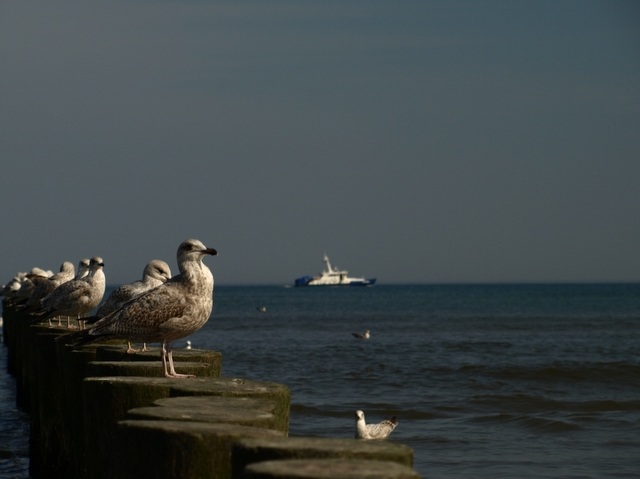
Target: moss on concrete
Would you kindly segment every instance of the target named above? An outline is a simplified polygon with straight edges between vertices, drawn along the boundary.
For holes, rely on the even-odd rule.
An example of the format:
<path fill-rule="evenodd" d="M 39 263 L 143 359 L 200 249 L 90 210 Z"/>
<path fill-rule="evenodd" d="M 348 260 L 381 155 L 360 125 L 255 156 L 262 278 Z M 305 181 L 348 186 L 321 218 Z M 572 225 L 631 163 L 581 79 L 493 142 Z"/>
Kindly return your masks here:
<path fill-rule="evenodd" d="M 160 347 L 151 347 L 147 352 L 139 352 L 132 354 L 127 354 L 127 346 L 105 346 L 99 348 L 96 360 L 101 361 L 161 361 Z M 173 349 L 172 354 L 174 363 L 183 362 L 198 362 L 211 364 L 212 368 L 211 377 L 220 377 L 222 368 L 222 353 L 214 351 L 195 349 Z"/>
<path fill-rule="evenodd" d="M 288 435 L 290 404 L 290 391 L 288 387 L 282 384 L 237 378 L 211 378 L 206 380 L 197 378 L 172 384 L 170 393 L 171 397 L 182 396 L 208 396 L 241 397 L 267 399 L 272 401 L 277 405 L 274 411 L 277 429 Z"/>
<path fill-rule="evenodd" d="M 239 441 L 234 447 L 233 457 L 235 477 L 237 477 L 248 464 L 272 460 L 293 459 L 353 459 L 383 461 L 390 461 L 409 467 L 413 466 L 413 450 L 408 446 L 379 440 L 375 442 L 344 438 L 294 437 L 289 438 L 259 439 L 248 439 Z"/>
<path fill-rule="evenodd" d="M 92 361 L 87 366 L 87 377 L 112 376 L 131 376 L 154 377 L 163 377 L 163 370 L 161 361 Z M 192 374 L 199 377 L 212 377 L 216 376 L 216 371 L 211 363 L 196 362 L 176 362 L 175 365 L 176 372 L 183 374 Z"/>
<path fill-rule="evenodd" d="M 212 405 L 216 407 L 228 407 L 254 409 L 269 412 L 273 414 L 277 405 L 272 401 L 264 399 L 244 397 L 202 396 L 182 396 L 155 400 L 153 406 L 170 407 L 187 407 L 197 409 L 201 407 L 208 407 Z"/>
<path fill-rule="evenodd" d="M 282 433 L 274 430 L 233 425 L 177 421 L 165 421 L 127 420 L 119 423 L 118 435 L 119 453 L 113 458 L 115 462 L 112 477 L 139 479 L 144 477 L 182 479 L 229 479 L 231 475 L 231 449 L 234 442 L 240 438 L 253 437 L 280 437 Z"/>
<path fill-rule="evenodd" d="M 127 416 L 129 419 L 152 420 L 189 421 L 196 422 L 219 423 L 231 424 L 270 429 L 275 429 L 275 416 L 269 412 L 253 409 L 233 407 L 217 407 L 212 405 L 198 408 L 188 407 L 160 407 L 154 406 L 142 408 L 137 408 L 129 410 Z"/>
<path fill-rule="evenodd" d="M 282 460 L 261 462 L 249 465 L 241 475 L 241 479 L 382 479 L 417 479 L 421 477 L 409 467 L 393 462 L 347 459 L 298 459 L 296 460 Z"/>

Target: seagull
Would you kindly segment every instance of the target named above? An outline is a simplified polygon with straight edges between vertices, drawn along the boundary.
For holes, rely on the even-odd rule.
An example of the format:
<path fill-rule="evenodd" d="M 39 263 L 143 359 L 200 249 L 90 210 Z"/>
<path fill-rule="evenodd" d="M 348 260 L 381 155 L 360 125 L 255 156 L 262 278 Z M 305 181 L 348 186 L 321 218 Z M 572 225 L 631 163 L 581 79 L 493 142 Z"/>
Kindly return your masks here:
<path fill-rule="evenodd" d="M 188 336 L 199 330 L 208 320 L 212 310 L 214 281 L 212 273 L 202 260 L 207 255 L 218 255 L 214 248 L 207 248 L 200 240 L 190 239 L 180 244 L 177 253 L 177 260 L 180 273 L 161 285 L 140 295 L 126 303 L 119 309 L 109 314 L 95 323 L 92 328 L 60 336 L 75 340 L 74 347 L 106 339 L 124 339 L 134 342 L 162 342 L 161 355 L 164 377 L 173 378 L 186 378 L 195 376 L 176 373 L 172 357 L 171 342 Z"/>
<path fill-rule="evenodd" d="M 362 339 L 369 339 L 370 337 L 370 331 L 368 330 L 366 330 L 364 334 L 360 333 L 352 333 L 352 334 L 355 338 Z"/>
<path fill-rule="evenodd" d="M 77 280 L 82 279 L 87 277 L 89 273 L 90 261 L 87 257 L 79 261 L 78 266 L 78 270 L 75 277 L 72 279 Z M 58 316 L 58 327 L 62 327 L 61 322 L 61 316 Z"/>
<path fill-rule="evenodd" d="M 88 276 L 89 275 L 90 261 L 89 259 L 85 258 L 79 261 L 78 270 L 74 279 L 82 279 Z"/>
<path fill-rule="evenodd" d="M 44 319 L 49 319 L 58 316 L 76 316 L 80 326 L 82 317 L 91 310 L 98 306 L 103 297 L 106 283 L 103 270 L 104 263 L 101 257 L 95 256 L 90 261 L 89 272 L 87 276 L 83 278 L 70 281 L 62 284 L 49 295 L 41 300 L 42 308 L 34 313 L 44 313 Z M 67 328 L 70 329 L 69 321 L 67 319 Z"/>
<path fill-rule="evenodd" d="M 171 279 L 171 273 L 170 268 L 167 263 L 161 260 L 152 260 L 144 267 L 142 280 L 123 285 L 113 291 L 104 303 L 100 307 L 94 317 L 86 318 L 85 322 L 94 323 L 98 320 L 119 309 L 128 301 L 149 290 L 150 290 Z M 139 351 L 131 348 L 131 342 L 128 342 L 128 346 L 127 353 L 131 354 Z M 146 344 L 144 344 L 142 351 L 146 351 Z"/>
<path fill-rule="evenodd" d="M 385 439 L 393 431 L 398 424 L 394 415 L 391 419 L 385 420 L 378 424 L 366 424 L 363 411 L 359 410 L 355 412 L 356 420 L 356 430 L 355 439 Z"/>
<path fill-rule="evenodd" d="M 47 279 L 51 274 L 37 267 L 33 267 L 30 272 L 20 276 L 20 287 L 16 292 L 14 304 L 18 305 L 22 305 L 26 303 L 37 287 L 39 283 Z"/>
<path fill-rule="evenodd" d="M 266 312 L 266 306 L 259 306 L 261 307 L 257 307 L 256 309 L 261 312 Z"/>
<path fill-rule="evenodd" d="M 39 309 L 41 305 L 40 301 L 46 296 L 50 294 L 59 286 L 64 283 L 73 279 L 75 274 L 75 269 L 73 263 L 66 261 L 61 264 L 60 272 L 47 278 L 39 283 L 24 306 L 24 312 L 30 312 Z M 51 326 L 51 321 L 49 318 L 49 323 Z"/>

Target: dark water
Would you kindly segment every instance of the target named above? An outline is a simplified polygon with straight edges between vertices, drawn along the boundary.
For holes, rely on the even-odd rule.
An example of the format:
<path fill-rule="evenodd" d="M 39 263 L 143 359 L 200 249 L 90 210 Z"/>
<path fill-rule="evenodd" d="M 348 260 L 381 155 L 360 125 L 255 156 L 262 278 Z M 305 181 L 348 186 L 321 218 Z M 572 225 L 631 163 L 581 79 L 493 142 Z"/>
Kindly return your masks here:
<path fill-rule="evenodd" d="M 16 390 L 15 379 L 7 373 L 7 347 L 0 344 L 0 478 L 4 479 L 11 478 L 28 478 L 29 456 L 28 444 L 29 436 L 29 416 L 16 408 Z"/>
<path fill-rule="evenodd" d="M 220 350 L 223 354 L 223 375 L 278 382 L 288 385 L 292 392 L 291 435 L 354 437 L 354 411 L 361 408 L 371 423 L 396 415 L 400 424 L 388 440 L 409 445 L 415 452 L 415 470 L 427 478 L 623 478 L 640 477 L 640 284 L 606 285 L 514 285 L 378 286 L 366 288 L 217 287 L 213 317 L 203 329 L 189 338 L 195 348 Z M 20 423 L 4 412 L 8 393 L 3 389 L 2 432 L 6 420 Z M 361 332 L 371 330 L 370 340 L 355 340 L 350 332 Z M 29 429 L 22 424 L 16 437 L 7 440 L 20 442 Z M 266 312 L 258 312 L 257 306 L 266 306 Z M 0 457 L 3 464 L 13 459 Z M 173 344 L 183 348 L 184 340 Z"/>

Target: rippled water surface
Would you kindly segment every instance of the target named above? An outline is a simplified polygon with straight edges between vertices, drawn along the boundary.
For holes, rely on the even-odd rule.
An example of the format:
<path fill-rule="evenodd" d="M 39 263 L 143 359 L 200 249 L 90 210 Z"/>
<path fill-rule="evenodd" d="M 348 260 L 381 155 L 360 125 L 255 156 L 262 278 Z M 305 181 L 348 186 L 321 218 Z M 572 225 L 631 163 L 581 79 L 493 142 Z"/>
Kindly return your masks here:
<path fill-rule="evenodd" d="M 278 382 L 288 385 L 292 392 L 291 435 L 353 437 L 355 429 L 354 411 L 362 408 L 369 422 L 376 422 L 396 414 L 399 424 L 388 440 L 408 445 L 415 450 L 415 469 L 426 478 L 625 478 L 640 476 L 640 284 L 615 285 L 518 285 L 378 286 L 367 288 L 216 287 L 213 317 L 202 330 L 189 338 L 195 348 L 220 350 L 223 354 L 223 375 Z M 2 382 L 3 421 L 22 423 L 12 437 L 0 436 L 1 464 L 24 463 L 23 445 L 8 453 L 2 444 L 21 441 L 29 429 L 18 411 L 6 411 L 12 386 Z M 350 333 L 371 330 L 371 339 L 358 341 Z M 184 340 L 174 343 L 174 347 L 184 347 Z M 258 312 L 258 306 L 266 306 L 266 312 Z"/>
<path fill-rule="evenodd" d="M 640 477 L 640 285 L 380 286 L 369 288 L 218 288 L 214 313 L 206 327 L 191 338 L 195 346 L 223 352 L 223 374 L 286 383 L 292 390 L 291 434 L 336 437 L 354 437 L 354 411 L 362 408 L 368 421 L 376 422 L 396 414 L 399 424 L 389 440 L 411 446 L 415 452 L 415 467 L 425 478 L 514 477 Z M 350 333 L 371 330 L 370 340 L 356 340 Z M 266 313 L 257 312 L 256 306 L 267 306 Z"/>
<path fill-rule="evenodd" d="M 15 403 L 16 393 L 15 379 L 7 373 L 7 349 L 3 344 L 0 348 L 0 478 L 29 478 L 28 467 L 29 463 L 28 452 L 29 428 L 28 415 L 18 410 Z"/>

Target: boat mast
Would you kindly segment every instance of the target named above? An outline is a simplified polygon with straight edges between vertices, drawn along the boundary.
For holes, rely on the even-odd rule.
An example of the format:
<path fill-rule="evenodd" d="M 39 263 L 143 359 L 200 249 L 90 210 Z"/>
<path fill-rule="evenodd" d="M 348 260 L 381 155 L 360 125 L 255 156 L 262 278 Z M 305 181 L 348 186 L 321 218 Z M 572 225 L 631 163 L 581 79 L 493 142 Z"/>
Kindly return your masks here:
<path fill-rule="evenodd" d="M 333 271 L 331 265 L 329 261 L 329 259 L 325 251 L 324 255 L 324 259 L 323 260 L 326 264 L 328 269 L 328 273 L 333 273 Z"/>

